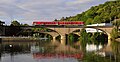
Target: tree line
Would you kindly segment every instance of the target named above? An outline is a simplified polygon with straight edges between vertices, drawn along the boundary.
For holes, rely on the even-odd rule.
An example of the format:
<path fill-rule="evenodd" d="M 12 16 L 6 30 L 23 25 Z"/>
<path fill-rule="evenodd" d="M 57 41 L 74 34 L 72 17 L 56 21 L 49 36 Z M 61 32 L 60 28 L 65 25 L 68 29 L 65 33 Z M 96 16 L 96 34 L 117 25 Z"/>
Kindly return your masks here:
<path fill-rule="evenodd" d="M 10 26 L 30 26 L 27 24 L 23 24 L 19 22 L 16 20 L 15 20 L 11 22 Z"/>
<path fill-rule="evenodd" d="M 59 20 L 55 19 L 55 21 L 84 21 L 86 25 L 87 24 L 100 23 L 109 23 L 116 19 L 119 19 L 120 17 L 120 1 L 116 0 L 118 1 L 108 1 L 103 4 L 101 4 L 97 6 L 93 6 L 88 10 L 84 12 L 83 12 L 80 14 L 78 14 L 74 16 L 67 17 L 63 17 Z"/>

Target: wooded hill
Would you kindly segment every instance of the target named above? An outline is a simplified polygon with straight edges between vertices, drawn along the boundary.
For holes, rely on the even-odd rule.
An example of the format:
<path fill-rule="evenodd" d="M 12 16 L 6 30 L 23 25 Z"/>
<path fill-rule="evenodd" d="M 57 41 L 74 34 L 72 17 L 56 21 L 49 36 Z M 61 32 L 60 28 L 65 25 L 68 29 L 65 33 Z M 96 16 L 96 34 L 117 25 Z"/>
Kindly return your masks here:
<path fill-rule="evenodd" d="M 85 23 L 85 24 L 100 23 L 108 23 L 116 19 L 119 19 L 120 17 L 120 1 L 108 1 L 103 4 L 99 4 L 101 5 L 91 7 L 90 9 L 86 11 L 81 13 L 82 14 L 78 14 L 74 16 L 67 17 L 63 17 L 59 20 L 54 20 L 57 21 L 84 21 Z"/>

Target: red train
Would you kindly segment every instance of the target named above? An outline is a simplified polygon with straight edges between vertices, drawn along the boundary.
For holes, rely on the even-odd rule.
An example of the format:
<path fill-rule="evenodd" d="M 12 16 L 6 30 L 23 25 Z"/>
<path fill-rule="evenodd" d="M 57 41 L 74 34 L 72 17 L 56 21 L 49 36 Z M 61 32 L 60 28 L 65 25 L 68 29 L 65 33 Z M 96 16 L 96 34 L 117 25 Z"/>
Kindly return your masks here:
<path fill-rule="evenodd" d="M 80 21 L 61 21 L 55 22 L 56 21 L 52 22 L 33 22 L 33 25 L 84 25 L 84 22 Z"/>

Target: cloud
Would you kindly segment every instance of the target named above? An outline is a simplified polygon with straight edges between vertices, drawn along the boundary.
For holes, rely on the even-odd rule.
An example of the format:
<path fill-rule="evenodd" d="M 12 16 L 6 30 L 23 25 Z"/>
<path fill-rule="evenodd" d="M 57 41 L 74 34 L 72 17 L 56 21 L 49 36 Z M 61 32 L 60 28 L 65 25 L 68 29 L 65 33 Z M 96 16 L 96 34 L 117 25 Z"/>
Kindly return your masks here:
<path fill-rule="evenodd" d="M 9 17 L 10 19 L 5 22 L 10 22 L 9 20 L 12 19 L 10 20 L 14 19 L 18 19 L 19 21 L 25 23 L 23 22 L 31 24 L 34 20 L 47 21 L 53 21 L 55 19 L 60 19 L 61 17 L 72 16 L 82 12 L 83 11 L 84 11 L 89 8 L 93 5 L 97 5 L 98 4 L 103 3 L 108 0 L 1 0 L 0 3 L 0 15 L 3 16 L 3 17 L 0 17 L 1 18 L 3 19 L 4 16 L 5 19 L 5 17 L 7 18 Z"/>
<path fill-rule="evenodd" d="M 82 4 L 93 1 L 94 0 L 74 0 L 66 3 L 69 5 L 71 5 Z"/>
<path fill-rule="evenodd" d="M 28 10 L 26 10 L 14 5 L 4 4 L 0 4 L 0 9 L 1 7 L 0 11 L 9 15 L 9 16 L 16 15 L 26 12 Z"/>
<path fill-rule="evenodd" d="M 10 4 L 15 2 L 15 0 L 0 0 L 0 4 Z"/>

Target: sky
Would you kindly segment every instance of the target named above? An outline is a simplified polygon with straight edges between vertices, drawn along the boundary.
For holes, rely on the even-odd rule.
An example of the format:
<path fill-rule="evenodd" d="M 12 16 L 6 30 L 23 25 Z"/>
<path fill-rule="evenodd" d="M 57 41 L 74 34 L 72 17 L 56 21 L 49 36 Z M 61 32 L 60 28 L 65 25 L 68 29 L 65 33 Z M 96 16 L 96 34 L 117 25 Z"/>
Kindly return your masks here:
<path fill-rule="evenodd" d="M 4 23 L 8 25 L 14 20 L 16 20 L 21 23 L 26 23 L 30 25 L 31 25 L 33 21 L 54 21 L 54 19 L 59 19 L 63 17 L 75 16 L 77 14 L 83 13 L 82 12 L 87 10 L 91 8 L 90 7 L 105 3 L 105 2 L 109 0 L 0 0 L 0 20 L 6 22 Z"/>

